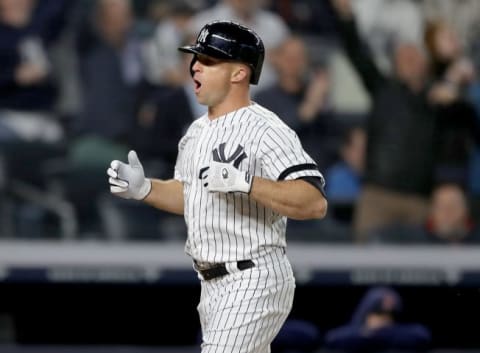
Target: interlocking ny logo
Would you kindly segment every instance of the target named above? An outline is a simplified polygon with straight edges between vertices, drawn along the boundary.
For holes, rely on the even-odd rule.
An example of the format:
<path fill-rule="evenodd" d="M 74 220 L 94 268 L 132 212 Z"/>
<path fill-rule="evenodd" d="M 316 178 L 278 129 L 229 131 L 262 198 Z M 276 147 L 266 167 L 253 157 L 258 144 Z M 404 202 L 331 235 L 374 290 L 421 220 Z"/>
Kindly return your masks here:
<path fill-rule="evenodd" d="M 239 164 L 247 157 L 246 153 L 244 152 L 244 148 L 240 145 L 238 145 L 235 151 L 227 158 L 225 155 L 225 143 L 221 143 L 218 148 L 219 149 L 215 148 L 212 152 L 214 161 L 226 163 L 234 162 L 233 164 L 235 168 L 238 168 Z"/>
<path fill-rule="evenodd" d="M 226 143 L 222 143 L 212 151 L 213 159 L 215 162 L 229 163 L 233 162 L 233 167 L 238 168 L 240 164 L 248 155 L 244 152 L 244 146 L 238 145 L 234 152 L 228 157 L 225 156 L 225 147 Z M 206 173 L 209 168 L 208 166 L 200 169 L 199 175 L 199 179 L 204 179 L 207 177 Z M 229 173 L 225 170 L 226 174 L 222 173 L 222 177 L 227 178 Z M 203 186 L 207 186 L 206 182 Z"/>
<path fill-rule="evenodd" d="M 198 37 L 197 41 L 201 43 L 204 43 L 206 39 L 206 38 L 208 35 L 209 34 L 208 29 L 205 29 L 201 31 Z"/>

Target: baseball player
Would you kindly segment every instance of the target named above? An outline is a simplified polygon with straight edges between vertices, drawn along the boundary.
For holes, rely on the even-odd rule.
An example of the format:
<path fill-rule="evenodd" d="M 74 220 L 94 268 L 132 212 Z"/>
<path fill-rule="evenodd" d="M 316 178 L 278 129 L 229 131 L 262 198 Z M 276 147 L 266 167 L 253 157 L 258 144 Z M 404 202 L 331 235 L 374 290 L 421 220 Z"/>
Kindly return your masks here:
<path fill-rule="evenodd" d="M 322 218 L 326 214 L 327 204 L 324 194 L 324 179 L 311 157 L 304 151 L 298 138 L 275 114 L 250 100 L 249 85 L 258 83 L 264 57 L 264 47 L 261 39 L 251 30 L 234 22 L 217 21 L 204 25 L 193 45 L 181 47 L 181 51 L 194 54 L 190 68 L 197 100 L 208 107 L 208 113 L 193 122 L 179 143 L 177 160 L 173 180 L 147 179 L 135 151 L 129 151 L 127 164 L 117 160 L 113 161 L 108 171 L 111 192 L 121 197 L 141 200 L 156 208 L 184 216 L 189 231 L 185 248 L 201 281 L 201 296 L 198 310 L 203 334 L 202 353 L 225 352 L 270 353 L 270 344 L 282 326 L 292 307 L 295 283 L 291 267 L 286 255 L 286 229 L 287 217 L 298 219 Z"/>

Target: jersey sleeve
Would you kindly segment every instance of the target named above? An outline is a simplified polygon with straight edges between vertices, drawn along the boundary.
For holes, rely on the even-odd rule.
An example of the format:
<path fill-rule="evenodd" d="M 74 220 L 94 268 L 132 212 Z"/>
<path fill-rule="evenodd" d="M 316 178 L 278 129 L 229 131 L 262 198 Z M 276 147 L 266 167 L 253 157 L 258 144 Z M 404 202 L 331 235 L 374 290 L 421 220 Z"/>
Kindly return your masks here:
<path fill-rule="evenodd" d="M 294 131 L 286 127 L 269 127 L 262 136 L 261 145 L 261 152 L 262 170 L 269 179 L 276 180 L 290 180 L 308 178 L 318 178 L 323 189 L 325 185 L 325 181 L 323 176 L 314 160 L 305 152 L 298 137 Z"/>
<path fill-rule="evenodd" d="M 187 139 L 187 135 L 183 137 L 182 138 L 178 144 L 178 152 L 175 166 L 174 171 L 174 179 L 179 181 L 183 183 L 184 181 L 185 183 L 185 174 L 184 170 L 185 162 L 184 152 Z"/>

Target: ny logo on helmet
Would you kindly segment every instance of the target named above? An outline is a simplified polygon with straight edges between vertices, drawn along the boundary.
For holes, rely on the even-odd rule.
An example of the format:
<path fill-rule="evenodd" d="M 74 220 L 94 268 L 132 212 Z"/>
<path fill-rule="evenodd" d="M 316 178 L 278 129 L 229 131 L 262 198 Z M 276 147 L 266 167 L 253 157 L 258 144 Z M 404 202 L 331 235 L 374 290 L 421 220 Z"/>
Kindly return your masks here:
<path fill-rule="evenodd" d="M 209 33 L 207 28 L 204 28 L 200 33 L 197 40 L 198 42 L 203 43 L 205 42 L 206 38 L 207 37 Z"/>

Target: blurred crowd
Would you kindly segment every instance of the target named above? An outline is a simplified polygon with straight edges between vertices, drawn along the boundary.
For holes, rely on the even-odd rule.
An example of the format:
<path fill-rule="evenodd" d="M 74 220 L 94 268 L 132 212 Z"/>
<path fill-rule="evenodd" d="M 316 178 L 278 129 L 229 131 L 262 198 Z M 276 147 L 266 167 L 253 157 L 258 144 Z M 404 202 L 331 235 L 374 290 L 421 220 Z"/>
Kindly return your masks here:
<path fill-rule="evenodd" d="M 327 329 L 323 329 L 306 320 L 288 319 L 273 342 L 272 347 L 272 353 L 301 353 L 318 352 L 318 348 L 325 348 L 329 352 L 367 353 L 406 352 L 414 353 L 427 352 L 433 346 L 431 329 L 422 323 L 408 320 L 404 306 L 404 300 L 398 291 L 391 287 L 374 286 L 367 289 L 352 312 L 350 320 L 340 326 Z"/>
<path fill-rule="evenodd" d="M 105 171 L 112 159 L 125 160 L 127 152 L 134 148 L 145 163 L 146 175 L 159 178 L 172 178 L 178 142 L 190 123 L 206 111 L 196 102 L 189 73 L 190 58 L 176 50 L 178 46 L 194 41 L 197 32 L 206 22 L 216 19 L 231 19 L 253 28 L 264 40 L 267 55 L 259 85 L 252 87 L 253 100 L 277 113 L 299 136 L 303 144 L 326 177 L 329 212 L 325 221 L 289 222 L 288 241 L 316 241 L 354 243 L 451 244 L 480 243 L 480 84 L 477 73 L 480 68 L 480 3 L 476 0 L 170 0 L 0 0 L 0 238 L 140 240 L 185 240 L 184 219 L 110 196 Z"/>

